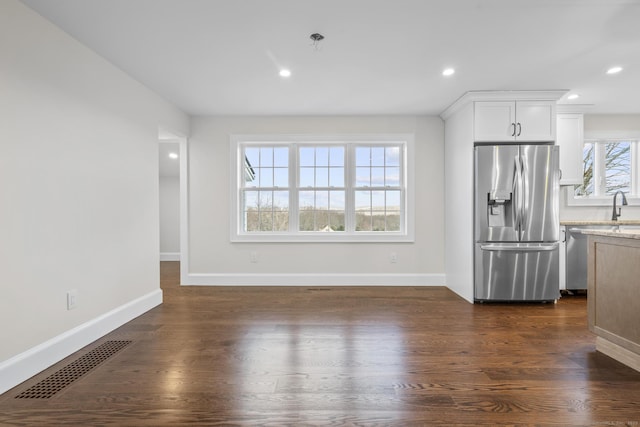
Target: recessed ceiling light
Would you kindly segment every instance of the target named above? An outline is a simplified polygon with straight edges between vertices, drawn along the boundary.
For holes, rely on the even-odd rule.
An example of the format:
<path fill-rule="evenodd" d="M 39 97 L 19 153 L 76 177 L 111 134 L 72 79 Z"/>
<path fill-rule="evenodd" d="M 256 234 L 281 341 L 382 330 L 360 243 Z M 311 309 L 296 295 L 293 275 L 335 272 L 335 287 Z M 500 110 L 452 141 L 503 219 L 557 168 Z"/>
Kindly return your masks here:
<path fill-rule="evenodd" d="M 169 158 L 173 159 L 177 159 L 179 157 L 177 153 L 172 152 L 170 153 L 169 154 Z"/>
<path fill-rule="evenodd" d="M 614 66 L 616 67 L 611 67 L 611 68 L 607 70 L 607 74 L 616 74 L 622 71 L 623 69 L 623 68 L 619 66 Z"/>
<path fill-rule="evenodd" d="M 292 76 L 291 75 L 291 71 L 287 69 L 282 69 L 279 71 L 279 75 L 284 78 Z"/>
<path fill-rule="evenodd" d="M 450 76 L 454 74 L 455 73 L 455 69 L 451 68 L 447 68 L 443 70 L 442 75 L 445 76 Z"/>
<path fill-rule="evenodd" d="M 579 96 L 578 94 L 571 94 L 567 96 L 567 99 L 570 100 L 574 100 L 580 97 Z"/>

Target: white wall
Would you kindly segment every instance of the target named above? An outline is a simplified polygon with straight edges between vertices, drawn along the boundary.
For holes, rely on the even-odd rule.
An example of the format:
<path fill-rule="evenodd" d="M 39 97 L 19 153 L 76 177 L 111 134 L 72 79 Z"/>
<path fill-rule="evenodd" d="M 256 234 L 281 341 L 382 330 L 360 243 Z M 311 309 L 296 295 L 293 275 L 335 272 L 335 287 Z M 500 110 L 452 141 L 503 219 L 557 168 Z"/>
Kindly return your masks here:
<path fill-rule="evenodd" d="M 159 196 L 160 200 L 160 254 L 167 256 L 170 254 L 178 254 L 180 251 L 180 215 L 179 196 L 180 186 L 179 177 L 171 176 L 160 176 L 160 192 Z"/>
<path fill-rule="evenodd" d="M 640 115 L 584 115 L 584 139 L 611 138 L 627 138 L 640 139 Z M 560 220 L 610 220 L 612 213 L 612 203 L 606 206 L 569 206 L 567 203 L 567 190 L 563 188 L 561 193 Z M 640 220 L 640 206 L 625 206 L 622 210 L 622 216 L 619 220 Z"/>
<path fill-rule="evenodd" d="M 445 224 L 446 230 L 445 239 L 446 255 L 446 283 L 449 288 L 468 301 L 473 303 L 474 293 L 474 236 L 473 231 L 474 211 L 474 187 L 473 118 L 474 111 L 472 101 L 447 118 L 445 125 L 445 184 L 446 194 L 445 198 L 446 212 Z"/>
<path fill-rule="evenodd" d="M 443 191 L 444 187 L 443 124 L 439 117 L 351 117 L 205 117 L 193 118 L 189 143 L 189 275 L 189 282 L 203 284 L 268 284 L 304 284 L 313 281 L 331 284 L 368 283 L 383 280 L 392 285 L 401 283 L 444 284 L 444 246 Z M 229 226 L 230 134 L 320 134 L 415 133 L 416 226 L 414 243 L 230 243 Z M 389 252 L 396 252 L 398 261 L 394 265 L 389 262 Z M 258 263 L 250 263 L 250 254 L 254 250 L 258 255 Z"/>
<path fill-rule="evenodd" d="M 186 133 L 188 129 L 188 117 L 16 0 L 3 0 L 0 5 L 0 204 L 0 269 L 2 273 L 0 307 L 0 392 L 39 364 L 55 362 L 105 331 L 127 320 L 119 308 L 130 307 L 150 295 L 160 302 L 158 260 L 158 125 Z M 66 307 L 66 290 L 78 289 L 78 308 L 68 311 Z M 80 340 L 72 340 L 80 331 L 87 332 Z M 39 358 L 37 363 L 27 366 L 32 357 Z M 112 324 L 105 324 L 105 316 L 110 316 Z"/>

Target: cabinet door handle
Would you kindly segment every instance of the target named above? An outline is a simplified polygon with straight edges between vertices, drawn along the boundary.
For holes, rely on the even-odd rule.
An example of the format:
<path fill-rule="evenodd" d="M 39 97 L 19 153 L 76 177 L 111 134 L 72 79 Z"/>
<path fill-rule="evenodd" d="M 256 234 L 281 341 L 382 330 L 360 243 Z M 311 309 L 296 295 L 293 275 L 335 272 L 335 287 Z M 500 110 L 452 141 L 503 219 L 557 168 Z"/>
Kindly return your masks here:
<path fill-rule="evenodd" d="M 512 137 L 516 136 L 516 124 L 514 123 L 510 124 L 513 126 L 513 131 L 511 135 Z"/>
<path fill-rule="evenodd" d="M 516 136 L 520 136 L 521 134 L 521 125 L 519 122 L 517 123 L 518 131 Z"/>

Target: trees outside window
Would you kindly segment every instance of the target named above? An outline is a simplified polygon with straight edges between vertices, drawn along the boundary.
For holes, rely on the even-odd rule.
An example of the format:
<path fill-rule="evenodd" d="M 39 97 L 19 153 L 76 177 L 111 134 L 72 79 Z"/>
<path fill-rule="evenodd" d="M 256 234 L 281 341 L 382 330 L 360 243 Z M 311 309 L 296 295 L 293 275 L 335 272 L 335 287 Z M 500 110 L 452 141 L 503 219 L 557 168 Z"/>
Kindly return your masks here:
<path fill-rule="evenodd" d="M 585 142 L 583 150 L 583 183 L 575 187 L 575 197 L 602 197 L 612 195 L 619 190 L 632 195 L 638 194 L 634 184 L 638 176 L 638 166 L 635 161 L 638 141 L 632 140 L 600 140 Z"/>

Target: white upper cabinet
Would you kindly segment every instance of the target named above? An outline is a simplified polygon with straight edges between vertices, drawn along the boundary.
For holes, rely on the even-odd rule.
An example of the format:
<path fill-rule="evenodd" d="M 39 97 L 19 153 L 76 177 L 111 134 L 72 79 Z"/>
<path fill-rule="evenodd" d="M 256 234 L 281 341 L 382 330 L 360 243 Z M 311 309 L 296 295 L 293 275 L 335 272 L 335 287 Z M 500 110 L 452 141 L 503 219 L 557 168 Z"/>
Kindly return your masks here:
<path fill-rule="evenodd" d="M 583 161 L 584 128 L 583 113 L 558 113 L 557 118 L 557 144 L 560 148 L 560 167 L 562 174 L 560 185 L 578 185 L 583 183 Z"/>
<path fill-rule="evenodd" d="M 517 134 L 516 139 L 520 141 L 555 141 L 556 137 L 556 103 L 547 101 L 518 101 L 516 105 Z"/>
<path fill-rule="evenodd" d="M 496 141 L 511 141 L 515 140 L 516 128 L 516 103 L 507 101 L 481 101 L 475 102 L 474 109 L 474 137 L 475 141 L 485 141 L 489 142 Z"/>
<path fill-rule="evenodd" d="M 555 101 L 527 101 L 476 101 L 474 107 L 474 141 L 479 142 L 511 142 L 515 141 L 522 142 L 544 142 L 555 141 Z"/>

